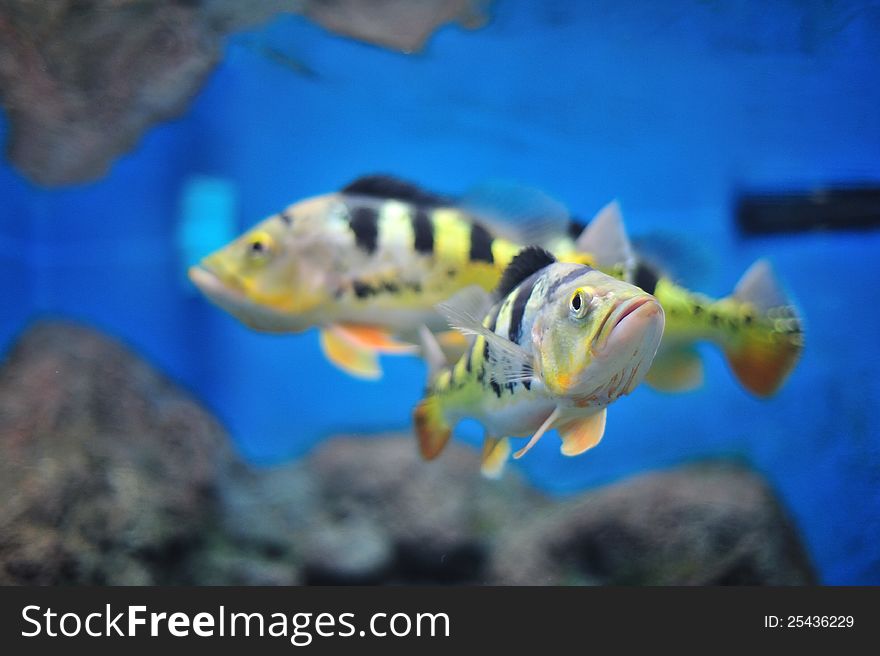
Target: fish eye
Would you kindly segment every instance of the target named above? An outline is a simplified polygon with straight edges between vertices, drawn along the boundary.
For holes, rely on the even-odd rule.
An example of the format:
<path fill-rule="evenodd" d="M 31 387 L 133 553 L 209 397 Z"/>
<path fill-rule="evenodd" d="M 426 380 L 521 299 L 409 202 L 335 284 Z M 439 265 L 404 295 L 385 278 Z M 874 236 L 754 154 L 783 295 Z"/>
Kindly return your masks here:
<path fill-rule="evenodd" d="M 570 299 L 570 309 L 573 316 L 579 319 L 586 316 L 589 306 L 590 299 L 586 291 L 582 289 L 577 289 Z"/>
<path fill-rule="evenodd" d="M 255 259 L 262 259 L 271 254 L 272 248 L 272 238 L 267 234 L 263 233 L 259 233 L 252 236 L 248 241 L 246 246 L 248 255 Z"/>

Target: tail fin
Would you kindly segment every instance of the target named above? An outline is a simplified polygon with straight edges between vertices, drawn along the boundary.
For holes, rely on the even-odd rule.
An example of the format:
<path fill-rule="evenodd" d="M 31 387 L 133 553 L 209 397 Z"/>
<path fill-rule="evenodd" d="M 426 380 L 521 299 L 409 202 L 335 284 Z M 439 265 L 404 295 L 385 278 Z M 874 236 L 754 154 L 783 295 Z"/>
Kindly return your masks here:
<path fill-rule="evenodd" d="M 424 459 L 431 460 L 437 457 L 451 437 L 451 428 L 443 417 L 439 400 L 435 395 L 429 393 L 416 407 L 413 414 L 414 423 L 419 445 L 420 453 Z"/>
<path fill-rule="evenodd" d="M 413 418 L 421 455 L 425 460 L 431 460 L 437 457 L 451 437 L 451 428 L 444 419 L 439 398 L 431 389 L 432 384 L 445 368 L 446 362 L 442 351 L 435 337 L 426 326 L 422 325 L 419 329 L 422 354 L 428 366 L 429 389 L 427 395 L 416 407 L 413 414 Z"/>
<path fill-rule="evenodd" d="M 761 259 L 752 265 L 741 278 L 732 297 L 739 302 L 751 305 L 758 314 L 756 325 L 743 331 L 740 338 L 732 341 L 723 349 L 735 375 L 745 388 L 759 397 L 772 396 L 783 384 L 799 359 L 803 346 L 803 338 L 800 319 L 791 301 L 785 294 L 777 280 L 768 261 Z"/>

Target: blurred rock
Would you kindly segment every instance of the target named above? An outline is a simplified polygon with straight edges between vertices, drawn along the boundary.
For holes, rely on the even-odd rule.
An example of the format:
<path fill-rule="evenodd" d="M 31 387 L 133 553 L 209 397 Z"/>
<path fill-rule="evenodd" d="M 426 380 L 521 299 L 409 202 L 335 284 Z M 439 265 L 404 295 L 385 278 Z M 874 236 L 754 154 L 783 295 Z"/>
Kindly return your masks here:
<path fill-rule="evenodd" d="M 640 476 L 563 503 L 506 535 L 492 562 L 493 581 L 503 584 L 530 585 L 606 584 L 617 585 L 797 585 L 817 582 L 793 527 L 779 507 L 770 489 L 753 473 L 731 466 L 692 466 L 675 471 Z"/>
<path fill-rule="evenodd" d="M 36 324 L 15 346 L 0 370 L 0 499 L 0 583 L 56 584 L 61 583 L 142 584 L 186 581 L 186 556 L 199 546 L 210 523 L 217 475 L 229 457 L 226 436 L 216 421 L 154 370 L 119 345 L 86 328 L 60 323 Z"/>
<path fill-rule="evenodd" d="M 303 462 L 266 469 L 236 468 L 221 487 L 223 538 L 238 548 L 254 553 L 271 553 L 302 568 L 302 582 L 312 584 L 415 583 L 439 582 L 446 583 L 481 582 L 499 531 L 516 523 L 520 514 L 537 507 L 543 499 L 513 474 L 497 484 L 480 478 L 478 458 L 472 449 L 454 444 L 434 464 L 421 461 L 411 437 L 392 436 L 367 438 L 335 438 L 325 443 Z"/>
<path fill-rule="evenodd" d="M 408 52 L 417 49 L 437 26 L 454 18 L 474 27 L 480 22 L 470 0 L 248 0 L 57 0 L 0 0 L 0 93 L 10 126 L 6 156 L 29 179 L 46 186 L 85 182 L 101 177 L 117 157 L 133 148 L 147 128 L 183 112 L 221 58 L 224 38 L 230 32 L 264 22 L 279 12 L 304 12 L 329 29 Z"/>
<path fill-rule="evenodd" d="M 496 538 L 502 530 L 517 525 L 522 517 L 539 508 L 544 501 L 513 472 L 500 482 L 487 481 L 480 476 L 477 451 L 458 444 L 451 445 L 438 460 L 428 463 L 421 460 L 412 437 L 376 438 L 337 438 L 319 447 L 306 465 L 319 482 L 322 498 L 323 523 L 331 525 L 357 520 L 370 522 L 376 531 L 386 535 L 394 555 L 394 561 L 383 565 L 388 581 L 414 583 L 450 583 L 483 582 L 490 553 L 496 547 Z M 312 582 L 329 582 L 328 576 L 315 576 Z"/>
<path fill-rule="evenodd" d="M 41 2 L 37 0 L 6 0 L 0 4 L 0 88 L 10 127 L 7 154 L 10 161 L 32 180 L 48 186 L 93 180 L 103 175 L 116 157 L 132 149 L 146 128 L 182 112 L 220 58 L 221 35 L 208 25 L 193 2 L 106 0 Z"/>
<path fill-rule="evenodd" d="M 427 39 L 437 28 L 446 23 L 455 21 L 470 29 L 481 27 L 487 21 L 482 9 L 488 2 L 477 0 L 312 0 L 305 3 L 304 13 L 327 29 L 365 41 L 409 53 L 422 49 Z"/>
<path fill-rule="evenodd" d="M 754 474 L 734 466 L 695 466 L 635 478 L 562 501 L 549 499 L 532 490 L 513 469 L 497 482 L 480 478 L 478 451 L 454 442 L 434 463 L 422 462 L 411 436 L 331 438 L 298 463 L 263 469 L 247 466 L 228 451 L 228 438 L 215 420 L 149 366 L 117 344 L 89 329 L 62 323 L 42 323 L 28 330 L 0 368 L 0 551 L 0 584 L 225 584 L 254 585 L 424 583 L 571 584 L 814 584 L 815 577 L 794 529 L 765 483 Z"/>

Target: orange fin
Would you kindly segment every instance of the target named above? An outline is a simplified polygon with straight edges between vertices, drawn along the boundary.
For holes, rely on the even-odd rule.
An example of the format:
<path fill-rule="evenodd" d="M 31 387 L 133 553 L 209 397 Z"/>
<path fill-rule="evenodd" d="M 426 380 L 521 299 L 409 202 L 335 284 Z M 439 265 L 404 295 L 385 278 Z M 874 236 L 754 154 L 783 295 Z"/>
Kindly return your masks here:
<path fill-rule="evenodd" d="M 325 356 L 335 365 L 344 371 L 356 377 L 369 380 L 378 380 L 383 375 L 378 360 L 378 353 L 397 354 L 418 353 L 417 345 L 408 344 L 394 340 L 388 331 L 374 327 L 357 325 L 333 324 L 320 330 L 320 343 Z"/>
<path fill-rule="evenodd" d="M 798 361 L 802 347 L 799 343 L 782 340 L 775 342 L 760 340 L 745 340 L 737 347 L 725 347 L 725 354 L 734 373 L 739 381 L 747 390 L 760 397 L 771 397 L 783 384 Z"/>
<path fill-rule="evenodd" d="M 451 437 L 451 429 L 444 419 L 439 399 L 433 395 L 429 395 L 418 404 L 413 413 L 414 424 L 419 446 L 420 453 L 424 459 L 431 460 L 437 457 L 443 449 Z"/>
<path fill-rule="evenodd" d="M 665 392 L 682 392 L 694 390 L 702 385 L 704 380 L 703 364 L 698 352 L 693 347 L 677 347 L 664 352 L 661 346 L 661 351 L 657 354 L 645 379 L 646 383 L 654 389 Z"/>
<path fill-rule="evenodd" d="M 501 475 L 511 452 L 510 442 L 508 438 L 496 438 L 486 437 L 483 444 L 481 464 L 481 473 L 486 477 L 492 479 L 498 479 Z"/>
<path fill-rule="evenodd" d="M 596 446 L 601 440 L 605 430 L 607 409 L 603 407 L 599 412 L 569 421 L 559 426 L 558 430 L 562 439 L 561 453 L 567 456 L 576 456 Z"/>
<path fill-rule="evenodd" d="M 345 332 L 340 330 L 335 325 L 320 331 L 320 343 L 323 352 L 330 362 L 347 373 L 356 377 L 369 380 L 378 380 L 382 374 L 379 364 L 376 350 L 365 347 L 350 338 Z"/>
<path fill-rule="evenodd" d="M 369 348 L 381 353 L 392 354 L 414 354 L 418 352 L 418 346 L 393 339 L 391 331 L 372 326 L 353 324 L 337 324 L 332 327 L 334 331 L 345 336 L 349 340 L 364 348 Z"/>
<path fill-rule="evenodd" d="M 747 390 L 760 397 L 769 397 L 781 387 L 799 360 L 803 345 L 800 317 L 777 280 L 769 263 L 765 260 L 759 260 L 752 265 L 742 277 L 732 297 L 740 302 L 749 304 L 764 316 L 777 317 L 774 323 L 784 328 L 751 329 L 733 343 L 725 346 L 724 351 L 732 369 L 739 381 Z"/>

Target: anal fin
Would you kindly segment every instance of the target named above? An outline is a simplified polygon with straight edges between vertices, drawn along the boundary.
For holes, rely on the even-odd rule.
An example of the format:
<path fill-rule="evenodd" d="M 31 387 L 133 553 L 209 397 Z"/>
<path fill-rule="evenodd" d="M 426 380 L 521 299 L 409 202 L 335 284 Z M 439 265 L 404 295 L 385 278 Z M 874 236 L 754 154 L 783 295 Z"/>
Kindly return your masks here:
<path fill-rule="evenodd" d="M 419 351 L 416 345 L 396 340 L 389 330 L 373 326 L 353 324 L 335 324 L 333 327 L 336 332 L 343 334 L 349 340 L 364 348 L 369 348 L 381 353 L 390 354 L 414 354 Z"/>
<path fill-rule="evenodd" d="M 656 390 L 667 392 L 682 392 L 694 390 L 703 384 L 704 376 L 702 359 L 694 347 L 683 346 L 664 351 L 662 348 L 655 358 L 645 378 L 646 383 Z"/>
<path fill-rule="evenodd" d="M 418 353 L 417 345 L 408 344 L 394 340 L 389 331 L 369 326 L 334 324 L 321 329 L 320 342 L 323 353 L 337 367 L 356 377 L 369 380 L 381 379 L 382 371 L 378 361 L 378 353 L 397 354 Z"/>
<path fill-rule="evenodd" d="M 601 440 L 605 430 L 607 411 L 605 407 L 598 412 L 585 417 L 581 417 L 565 422 L 557 427 L 562 440 L 561 453 L 567 456 L 574 456 L 579 455 L 597 445 Z"/>
<path fill-rule="evenodd" d="M 481 462 L 481 473 L 486 477 L 492 479 L 500 478 L 511 452 L 510 442 L 508 438 L 493 438 L 487 436 L 484 441 L 483 446 Z"/>

